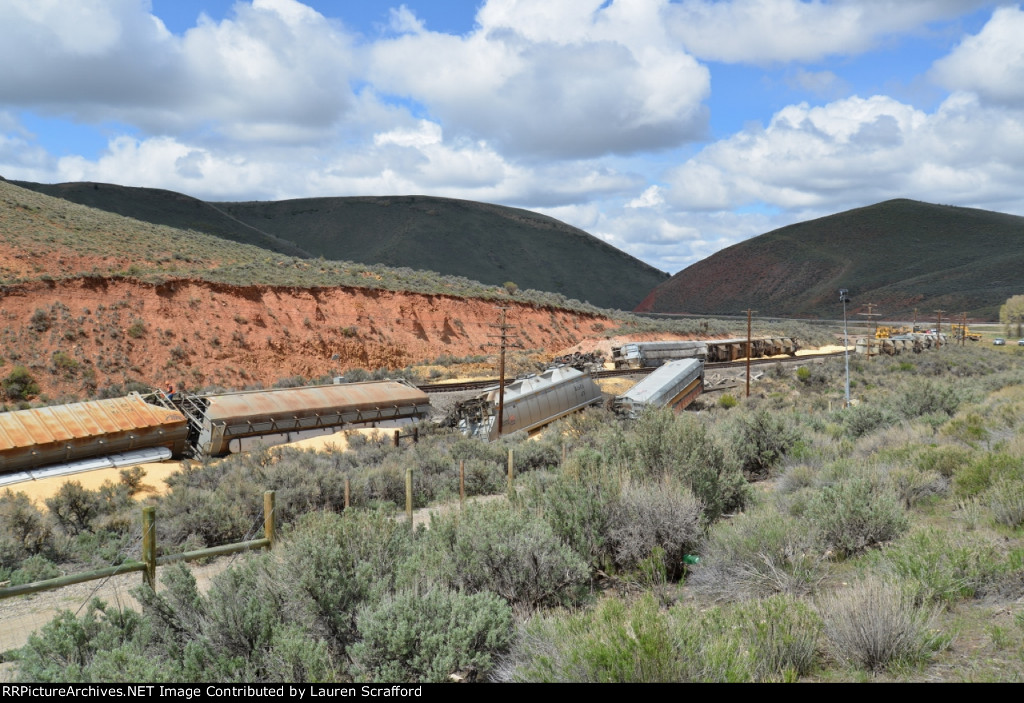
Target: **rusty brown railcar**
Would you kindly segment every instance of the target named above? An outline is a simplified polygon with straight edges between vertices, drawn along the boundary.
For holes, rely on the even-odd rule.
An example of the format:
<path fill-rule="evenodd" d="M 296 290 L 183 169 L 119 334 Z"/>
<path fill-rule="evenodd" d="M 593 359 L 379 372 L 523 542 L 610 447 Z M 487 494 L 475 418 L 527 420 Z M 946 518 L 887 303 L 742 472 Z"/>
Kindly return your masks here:
<path fill-rule="evenodd" d="M 420 419 L 427 416 L 430 410 L 429 399 L 425 392 L 397 380 L 359 383 L 327 385 L 201 396 L 191 398 L 193 406 L 185 410 L 194 417 L 197 434 L 193 439 L 196 453 L 212 456 L 220 456 L 245 448 L 241 440 L 254 437 L 267 437 L 266 444 L 291 441 L 307 434 L 331 432 L 343 426 L 364 425 L 399 419 Z"/>
<path fill-rule="evenodd" d="M 184 451 L 188 434 L 187 420 L 183 414 L 168 407 L 150 404 L 137 393 L 125 397 L 0 413 L 0 473 L 118 453 L 142 448 L 167 447 L 176 457 Z"/>

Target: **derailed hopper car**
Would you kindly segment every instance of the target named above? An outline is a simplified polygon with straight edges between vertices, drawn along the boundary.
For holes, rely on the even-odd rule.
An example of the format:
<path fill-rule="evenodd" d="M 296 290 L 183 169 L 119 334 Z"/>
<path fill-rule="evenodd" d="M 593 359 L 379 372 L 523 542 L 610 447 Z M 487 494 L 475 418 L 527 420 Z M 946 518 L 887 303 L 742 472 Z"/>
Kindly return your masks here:
<path fill-rule="evenodd" d="M 704 382 L 704 363 L 697 359 L 683 359 L 669 362 L 659 367 L 625 393 L 615 399 L 612 406 L 615 411 L 635 419 L 645 408 L 660 407 L 668 407 L 678 411 L 689 405 L 703 392 Z"/>
<path fill-rule="evenodd" d="M 601 402 L 603 397 L 600 389 L 590 375 L 569 367 L 547 369 L 542 375 L 517 380 L 505 386 L 502 419 L 502 435 L 522 430 L 529 431 L 543 426 L 567 414 Z M 466 435 L 483 437 L 490 441 L 499 438 L 497 418 L 499 399 L 499 388 L 493 388 L 478 397 L 460 404 L 457 409 L 459 427 Z"/>
<path fill-rule="evenodd" d="M 95 457 L 107 456 L 141 449 L 163 447 L 180 456 L 185 448 L 188 429 L 185 417 L 174 409 L 150 403 L 136 393 L 125 397 L 0 413 L 0 472 L 8 472 L 48 465 L 74 462 Z"/>
<path fill-rule="evenodd" d="M 628 342 L 612 348 L 612 358 L 616 369 L 633 368 L 654 368 L 673 360 L 682 359 L 699 359 L 708 362 L 727 362 L 746 357 L 748 342 L 746 338 L 711 340 L 685 340 L 642 342 Z M 749 340 L 751 358 L 755 358 L 785 354 L 794 356 L 799 348 L 798 342 L 792 337 L 763 337 Z"/>
<path fill-rule="evenodd" d="M 188 397 L 181 407 L 190 418 L 192 429 L 190 440 L 195 454 L 219 456 L 244 450 L 251 444 L 279 444 L 314 435 L 332 433 L 342 426 L 355 425 L 369 425 L 385 421 L 403 419 L 422 419 L 430 413 L 429 400 L 425 392 L 397 380 L 361 383 L 328 385 Z"/>

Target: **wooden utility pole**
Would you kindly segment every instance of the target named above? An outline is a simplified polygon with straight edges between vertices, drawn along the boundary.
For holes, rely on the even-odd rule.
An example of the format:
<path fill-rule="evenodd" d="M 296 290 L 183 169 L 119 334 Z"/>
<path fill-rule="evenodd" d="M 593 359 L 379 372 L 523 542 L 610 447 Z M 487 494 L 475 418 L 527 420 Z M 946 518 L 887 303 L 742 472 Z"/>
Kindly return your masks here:
<path fill-rule="evenodd" d="M 857 313 L 860 315 L 871 318 L 876 318 L 880 316 L 880 313 L 873 312 L 873 310 L 877 305 L 872 303 L 867 303 L 868 311 L 867 313 Z M 869 336 L 867 346 L 867 356 L 869 360 L 872 356 L 871 352 L 873 341 L 877 333 L 877 319 L 874 323 L 874 336 Z"/>
<path fill-rule="evenodd" d="M 749 398 L 750 392 L 750 362 L 752 350 L 751 345 L 751 318 L 753 310 L 750 309 L 746 310 L 747 316 L 747 335 L 746 358 L 746 397 Z"/>
<path fill-rule="evenodd" d="M 509 335 L 507 330 L 511 329 L 511 325 L 506 324 L 506 312 L 509 307 L 498 306 L 500 313 L 500 324 L 490 326 L 499 330 L 499 335 L 488 335 L 488 337 L 499 338 L 501 342 L 497 345 L 489 342 L 488 346 L 499 346 L 500 350 L 499 361 L 499 397 L 497 415 L 498 437 L 502 435 L 503 429 L 504 388 L 505 384 L 505 356 L 506 348 L 521 348 L 521 344 L 508 344 L 510 336 L 515 339 L 515 335 Z"/>
<path fill-rule="evenodd" d="M 935 310 L 937 315 L 936 338 L 936 348 L 941 348 L 941 324 L 942 314 L 946 310 Z"/>

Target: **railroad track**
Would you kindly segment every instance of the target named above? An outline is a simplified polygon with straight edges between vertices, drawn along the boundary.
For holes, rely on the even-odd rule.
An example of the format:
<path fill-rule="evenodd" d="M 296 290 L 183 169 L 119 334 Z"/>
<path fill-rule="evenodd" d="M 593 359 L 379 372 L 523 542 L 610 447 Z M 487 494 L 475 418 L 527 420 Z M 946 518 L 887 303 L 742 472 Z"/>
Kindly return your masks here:
<path fill-rule="evenodd" d="M 458 392 L 473 390 L 480 390 L 498 385 L 499 379 L 494 378 L 477 381 L 427 384 L 416 386 L 421 390 L 427 393 Z M 754 366 L 768 365 L 780 362 L 799 361 L 843 355 L 842 351 L 812 354 L 807 354 L 797 357 L 782 359 L 777 358 L 763 359 L 752 359 L 749 365 Z M 639 368 L 637 369 L 621 369 L 597 371 L 592 374 L 594 378 L 605 378 L 646 375 L 652 372 L 655 368 Z M 737 361 L 709 363 L 705 365 L 707 370 L 746 367 L 746 359 Z M 508 379 L 507 383 L 515 379 Z"/>

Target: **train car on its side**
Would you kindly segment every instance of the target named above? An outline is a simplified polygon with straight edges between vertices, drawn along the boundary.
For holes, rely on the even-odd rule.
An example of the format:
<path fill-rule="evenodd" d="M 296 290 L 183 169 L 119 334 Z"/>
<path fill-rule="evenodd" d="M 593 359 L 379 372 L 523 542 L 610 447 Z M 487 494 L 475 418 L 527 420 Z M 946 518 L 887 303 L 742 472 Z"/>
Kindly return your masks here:
<path fill-rule="evenodd" d="M 612 359 L 616 369 L 641 368 L 656 368 L 670 361 L 680 359 L 698 359 L 709 363 L 734 361 L 746 357 L 748 341 L 745 337 L 732 339 L 656 341 L 650 342 L 627 342 L 619 346 L 612 347 Z M 786 354 L 794 356 L 799 348 L 798 342 L 790 337 L 763 337 L 749 340 L 751 359 Z"/>
<path fill-rule="evenodd" d="M 492 441 L 503 435 L 522 430 L 532 431 L 570 413 L 601 402 L 603 398 L 602 392 L 590 375 L 570 367 L 551 368 L 539 375 L 516 380 L 505 387 L 503 400 L 502 427 L 499 436 L 498 423 L 499 388 L 495 387 L 475 398 L 459 404 L 456 411 L 460 430 L 469 436 L 482 437 Z"/>
<path fill-rule="evenodd" d="M 617 412 L 635 419 L 646 408 L 668 407 L 680 411 L 689 405 L 704 391 L 704 363 L 698 359 L 683 359 L 668 362 L 657 369 L 613 401 L 612 408 Z"/>
<path fill-rule="evenodd" d="M 96 457 L 115 455 L 145 448 L 165 448 L 178 457 L 185 451 L 188 432 L 186 418 L 174 409 L 149 402 L 137 393 L 124 397 L 0 413 L 0 474 L 52 464 L 67 464 Z"/>
<path fill-rule="evenodd" d="M 290 442 L 313 435 L 333 433 L 343 426 L 365 426 L 387 421 L 407 419 L 418 420 L 427 417 L 431 409 L 426 393 L 406 383 L 397 381 L 378 381 L 372 382 L 313 386 L 187 397 L 179 406 L 190 419 L 191 430 L 190 439 L 194 454 L 210 456 L 220 456 L 245 450 L 257 444 L 268 445 Z"/>

